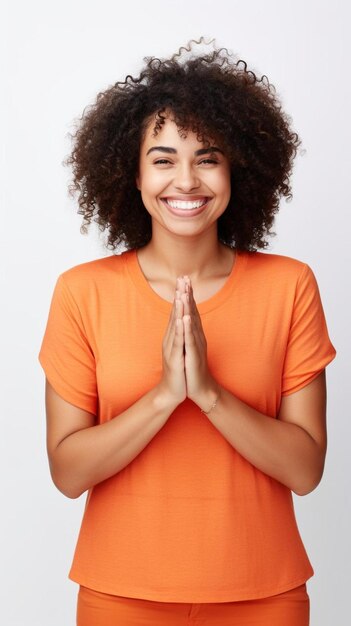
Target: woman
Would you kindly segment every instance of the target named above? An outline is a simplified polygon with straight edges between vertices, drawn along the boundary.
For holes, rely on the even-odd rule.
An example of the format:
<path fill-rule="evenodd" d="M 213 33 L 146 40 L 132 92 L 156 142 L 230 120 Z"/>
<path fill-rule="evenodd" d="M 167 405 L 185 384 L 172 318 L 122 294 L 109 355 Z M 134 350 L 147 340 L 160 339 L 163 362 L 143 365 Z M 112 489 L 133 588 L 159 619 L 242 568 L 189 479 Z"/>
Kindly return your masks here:
<path fill-rule="evenodd" d="M 138 79 L 129 77 L 104 91 L 83 115 L 68 162 L 74 169 L 72 192 L 79 192 L 80 211 L 88 225 L 92 219 L 109 232 L 108 247 L 124 243 L 126 251 L 70 268 L 58 276 L 39 358 L 46 374 L 47 441 L 51 472 L 57 488 L 73 499 L 88 491 L 87 503 L 70 576 L 79 585 L 77 620 L 79 626 L 124 624 L 211 625 L 308 626 L 309 600 L 305 582 L 314 574 L 295 521 L 292 494 L 305 495 L 314 490 L 322 478 L 327 444 L 325 367 L 336 355 L 328 333 L 315 275 L 306 263 L 286 256 L 262 253 L 282 196 L 290 196 L 289 175 L 300 142 L 266 77 L 260 79 L 223 49 L 184 58 L 192 45 L 167 60 L 148 59 Z"/>

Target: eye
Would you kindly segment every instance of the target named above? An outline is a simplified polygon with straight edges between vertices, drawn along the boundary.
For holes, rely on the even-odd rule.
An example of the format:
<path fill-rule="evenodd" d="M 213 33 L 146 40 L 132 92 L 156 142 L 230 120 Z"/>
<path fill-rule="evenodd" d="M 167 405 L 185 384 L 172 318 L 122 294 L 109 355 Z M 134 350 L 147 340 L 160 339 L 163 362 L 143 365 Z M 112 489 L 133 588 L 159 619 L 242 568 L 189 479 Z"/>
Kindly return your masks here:
<path fill-rule="evenodd" d="M 215 159 L 207 158 L 208 159 L 204 159 L 200 161 L 200 164 L 204 163 L 205 164 L 218 164 L 219 162 L 219 161 Z"/>
<path fill-rule="evenodd" d="M 167 159 L 159 159 L 155 161 L 154 160 L 154 164 L 161 164 L 161 165 L 165 164 L 169 164 L 171 162 Z"/>

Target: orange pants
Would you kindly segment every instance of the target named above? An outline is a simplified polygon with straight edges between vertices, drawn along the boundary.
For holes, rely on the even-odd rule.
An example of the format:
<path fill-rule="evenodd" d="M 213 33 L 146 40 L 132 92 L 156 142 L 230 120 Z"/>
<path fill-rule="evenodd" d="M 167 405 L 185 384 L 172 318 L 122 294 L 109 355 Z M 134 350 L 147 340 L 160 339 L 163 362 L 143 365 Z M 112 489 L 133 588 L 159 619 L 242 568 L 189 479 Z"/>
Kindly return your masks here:
<path fill-rule="evenodd" d="M 300 586 L 280 594 L 257 600 L 196 604 L 160 602 L 105 594 L 83 587 L 79 589 L 77 611 L 77 626 L 219 626 L 309 626 L 309 614 L 310 604 L 305 582 Z"/>

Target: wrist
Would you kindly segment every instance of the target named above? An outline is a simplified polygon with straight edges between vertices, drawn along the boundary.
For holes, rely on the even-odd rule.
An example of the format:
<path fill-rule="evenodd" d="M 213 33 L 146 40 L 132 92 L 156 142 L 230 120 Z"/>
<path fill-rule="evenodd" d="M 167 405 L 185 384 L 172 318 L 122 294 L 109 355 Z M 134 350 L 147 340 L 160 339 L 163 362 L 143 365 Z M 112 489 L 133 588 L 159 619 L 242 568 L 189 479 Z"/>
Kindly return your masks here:
<path fill-rule="evenodd" d="M 160 383 L 154 387 L 154 403 L 158 409 L 173 412 L 182 401 L 175 397 Z"/>
<path fill-rule="evenodd" d="M 203 413 L 209 413 L 216 405 L 219 399 L 221 391 L 220 385 L 214 381 L 208 387 L 199 393 L 193 401 L 199 408 Z"/>

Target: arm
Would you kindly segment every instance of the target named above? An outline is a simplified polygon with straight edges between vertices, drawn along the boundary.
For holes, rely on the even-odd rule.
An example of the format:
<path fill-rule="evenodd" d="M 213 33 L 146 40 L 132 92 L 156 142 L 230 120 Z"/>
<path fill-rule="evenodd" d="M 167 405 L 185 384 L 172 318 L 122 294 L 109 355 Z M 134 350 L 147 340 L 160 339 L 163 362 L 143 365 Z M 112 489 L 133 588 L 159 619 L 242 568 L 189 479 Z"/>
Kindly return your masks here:
<path fill-rule="evenodd" d="M 182 285 L 183 318 L 185 337 L 185 364 L 188 396 L 204 411 L 208 411 L 220 393 L 218 401 L 207 417 L 233 447 L 246 459 L 261 471 L 281 482 L 299 495 L 305 495 L 314 489 L 320 481 L 323 473 L 327 444 L 326 421 L 326 389 L 325 370 L 321 371 L 317 378 L 297 392 L 282 397 L 281 407 L 277 419 L 263 414 L 248 405 L 220 386 L 209 371 L 207 361 L 207 344 L 189 280 L 188 286 Z"/>
<path fill-rule="evenodd" d="M 207 416 L 210 421 L 242 456 L 260 470 L 288 487 L 298 495 L 305 495 L 315 489 L 323 475 L 327 444 L 326 421 L 326 392 L 325 369 L 312 382 L 302 389 L 290 395 L 283 397 L 277 419 L 265 415 L 255 410 L 215 383 L 210 384 L 207 390 L 198 395 L 195 402 L 207 412 L 220 391 L 220 395 L 217 405 Z"/>
<path fill-rule="evenodd" d="M 162 344 L 163 374 L 160 383 L 153 388 L 122 413 L 105 423 L 96 425 L 95 415 L 71 404 L 58 395 L 47 379 L 46 387 L 47 446 L 51 475 L 56 486 L 68 497 L 75 498 L 79 496 L 86 490 L 117 473 L 127 465 L 140 453 L 163 426 L 173 411 L 186 397 L 183 345 L 184 345 L 183 327 L 179 304 L 175 299 L 171 314 Z"/>
<path fill-rule="evenodd" d="M 162 427 L 178 404 L 168 397 L 159 386 L 152 389 L 124 412 L 106 423 L 95 425 L 95 416 L 67 402 L 58 395 L 47 380 L 46 386 L 47 446 L 51 474 L 55 484 L 60 491 L 70 498 L 77 498 L 86 490 L 117 473 L 132 461 L 146 446 Z"/>

